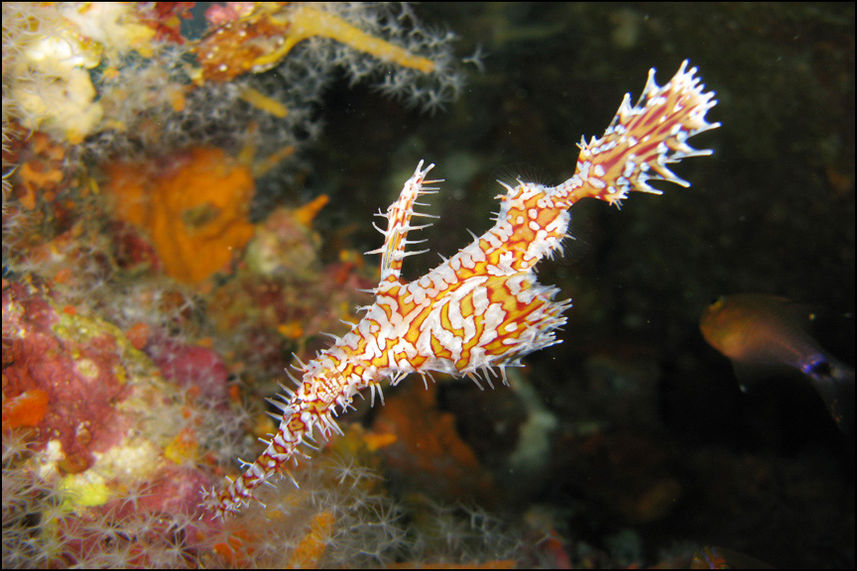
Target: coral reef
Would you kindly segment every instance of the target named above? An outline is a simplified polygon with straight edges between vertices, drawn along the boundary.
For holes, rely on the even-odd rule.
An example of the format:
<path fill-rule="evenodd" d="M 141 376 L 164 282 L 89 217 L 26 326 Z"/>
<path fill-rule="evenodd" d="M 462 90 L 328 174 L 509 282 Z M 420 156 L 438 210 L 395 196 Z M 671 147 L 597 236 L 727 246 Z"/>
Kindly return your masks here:
<path fill-rule="evenodd" d="M 841 436 L 815 393 L 790 379 L 772 378 L 741 394 L 729 363 L 700 338 L 698 317 L 713 298 L 739 290 L 784 296 L 811 306 L 813 336 L 848 363 L 854 363 L 854 5 L 633 5 L 546 3 L 431 4 L 7 3 L 3 5 L 3 285 L 4 308 L 3 472 L 3 567 L 459 567 L 620 567 L 709 565 L 854 568 L 854 444 Z M 490 226 L 497 178 L 554 184 L 567 175 L 575 137 L 604 128 L 622 94 L 650 69 L 673 70 L 684 57 L 696 63 L 719 95 L 716 116 L 726 127 L 703 137 L 716 158 L 682 163 L 675 172 L 693 183 L 695 191 L 635 200 L 621 214 L 588 201 L 575 206 L 564 258 L 539 266 L 539 277 L 575 299 L 575 310 L 555 337 L 564 342 L 526 357 L 526 367 L 507 370 L 510 386 L 488 391 L 441 374 L 427 395 L 418 378 L 384 392 L 385 407 L 354 399 L 356 409 L 337 419 L 346 435 L 315 450 L 290 475 L 259 494 L 262 502 L 225 521 L 198 520 L 199 489 L 239 473 L 235 458 L 254 459 L 265 447 L 255 439 L 277 429 L 263 398 L 275 395 L 292 352 L 306 363 L 347 328 L 380 276 L 361 254 L 379 245 L 369 220 L 411 174 L 418 157 L 432 158 L 446 182 L 424 211 L 437 215 L 429 247 L 448 256 Z M 198 149 L 218 150 L 225 165 L 250 171 L 254 192 L 235 223 L 253 225 L 253 237 L 210 276 L 192 284 L 169 275 L 149 229 L 117 218 L 107 169 L 121 161 L 137 170 L 146 189 Z M 267 62 L 233 42 L 228 80 L 205 76 L 199 49 L 235 39 L 228 30 L 265 32 L 306 6 L 321 13 L 313 26 L 337 21 L 433 65 L 427 73 L 322 33 L 303 38 Z M 476 506 L 469 490 L 442 475 L 465 472 L 452 458 L 491 478 L 494 497 Z M 52 394 L 92 395 L 101 417 L 75 434 L 75 408 Z M 428 254 L 408 259 L 402 279 L 414 280 L 439 262 Z M 93 362 L 117 373 L 100 376 L 116 399 L 105 403 L 92 388 Z M 435 482 L 414 474 L 411 465 L 439 465 Z M 437 449 L 442 437 L 458 454 Z"/>
<path fill-rule="evenodd" d="M 194 366 L 193 377 L 197 383 L 210 379 L 205 391 L 192 391 L 164 377 L 149 357 L 134 346 L 116 325 L 56 303 L 59 296 L 44 285 L 26 281 L 10 283 L 3 282 L 3 409 L 4 425 L 3 448 L 4 499 L 3 506 L 3 542 L 4 564 L 15 566 L 65 566 L 80 563 L 118 566 L 155 564 L 153 557 L 166 557 L 164 540 L 173 524 L 192 528 L 198 486 L 209 480 L 203 465 L 193 453 L 178 454 L 179 444 L 192 451 L 212 430 L 224 436 L 236 427 L 217 429 L 213 412 L 224 405 L 210 400 L 213 385 L 226 379 L 209 376 L 204 367 Z M 158 561 L 182 561 L 181 554 Z M 178 368 L 181 359 L 170 364 Z"/>
<path fill-rule="evenodd" d="M 299 174 L 301 146 L 320 132 L 319 102 L 324 88 L 340 69 L 355 82 L 367 76 L 387 82 L 381 90 L 428 109 L 453 100 L 462 81 L 450 48 L 451 37 L 422 29 L 408 6 L 355 4 L 213 6 L 205 14 L 191 4 L 3 4 L 3 566 L 197 566 L 262 564 L 270 556 L 261 535 L 245 535 L 245 557 L 227 554 L 218 538 L 233 534 L 221 524 L 199 519 L 199 490 L 231 469 L 235 456 L 252 454 L 252 437 L 266 431 L 256 391 L 272 392 L 268 385 L 285 352 L 302 349 L 317 331 L 335 329 L 356 302 L 355 290 L 366 286 L 363 266 L 348 248 L 335 261 L 320 260 L 320 237 L 311 227 L 326 195 L 292 207 L 253 212 L 258 181 L 264 177 L 281 182 Z M 302 513 L 283 518 L 273 544 L 275 559 L 293 566 L 352 560 L 358 548 L 375 551 L 366 561 L 394 561 L 404 530 L 391 524 L 397 513 L 392 500 L 354 492 L 330 496 L 339 484 L 365 479 L 370 471 L 350 467 L 335 481 L 296 473 L 296 479 L 320 480 L 316 495 L 286 501 L 304 505 Z M 253 48 L 268 50 L 260 34 L 264 27 L 290 45 L 262 63 Z M 371 533 L 380 513 L 391 513 L 389 538 Z M 261 198 L 282 205 L 302 203 L 296 190 L 287 199 L 269 190 Z M 270 514 L 252 513 L 246 530 L 270 526 Z M 212 60 L 212 53 L 229 58 L 229 78 L 211 73 L 225 62 Z M 365 531 L 356 531 L 346 518 L 350 508 Z M 277 538 L 294 537 L 294 549 L 283 551 Z M 330 547 L 331 537 L 359 535 Z"/>
<path fill-rule="evenodd" d="M 71 2 L 55 6 L 40 4 L 9 3 L 3 6 L 3 55 L 4 128 L 10 117 L 17 117 L 27 129 L 40 129 L 56 137 L 77 143 L 97 129 L 104 117 L 104 108 L 97 98 L 98 94 L 88 71 L 100 65 L 103 57 L 115 60 L 135 49 L 149 55 L 155 32 L 137 20 L 134 5 L 108 2 L 85 7 Z"/>
<path fill-rule="evenodd" d="M 38 129 L 59 140 L 82 144 L 87 153 L 97 155 L 139 155 L 140 148 L 180 149 L 189 145 L 239 145 L 249 123 L 256 123 L 256 143 L 264 147 L 294 145 L 314 136 L 320 130 L 313 108 L 337 68 L 345 70 L 355 82 L 368 76 L 383 76 L 382 91 L 434 110 L 458 96 L 463 81 L 448 47 L 451 36 L 439 36 L 421 28 L 410 9 L 378 4 L 237 3 L 221 9 L 216 4 L 203 13 L 201 7 L 111 3 L 94 6 L 76 3 L 53 4 L 5 3 L 3 9 L 3 132 L 15 120 L 28 129 Z"/>

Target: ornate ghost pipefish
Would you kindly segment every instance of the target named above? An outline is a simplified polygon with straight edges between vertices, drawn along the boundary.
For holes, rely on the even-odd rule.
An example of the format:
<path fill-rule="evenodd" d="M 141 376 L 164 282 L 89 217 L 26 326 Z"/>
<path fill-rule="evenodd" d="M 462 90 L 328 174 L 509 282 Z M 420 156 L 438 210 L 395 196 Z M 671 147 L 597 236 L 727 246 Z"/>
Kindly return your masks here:
<path fill-rule="evenodd" d="M 350 407 L 353 397 L 368 387 L 373 405 L 376 392 L 383 402 L 380 384 L 386 379 L 393 387 L 411 372 L 426 378 L 434 371 L 491 382 L 492 375 L 506 382 L 505 366 L 520 366 L 522 356 L 557 343 L 554 331 L 566 322 L 563 312 L 571 305 L 570 300 L 554 301 L 559 289 L 539 284 L 534 269 L 540 260 L 562 250 L 570 219 L 568 209 L 582 198 L 596 198 L 618 207 L 631 191 L 662 194 L 647 182 L 660 179 L 686 187 L 690 184 L 677 176 L 666 166 L 688 157 L 711 155 L 710 149 L 695 149 L 686 144 L 689 138 L 720 125 L 706 121 L 705 115 L 717 102 L 685 60 L 676 74 L 663 86 L 656 85 L 653 68 L 638 103 L 632 106 L 629 93 L 602 137 L 582 140 L 574 176 L 554 187 L 521 181 L 505 187 L 495 225 L 457 253 L 415 281 L 407 282 L 400 277 L 403 258 L 423 252 L 407 251 L 409 232 L 429 226 L 411 224 L 413 217 L 428 216 L 413 211 L 420 196 L 436 192 L 439 181 L 426 179 L 433 166 L 420 161 L 413 175 L 405 183 L 398 199 L 381 215 L 387 222 L 382 247 L 369 253 L 382 254 L 380 284 L 372 290 L 375 303 L 360 309 L 365 312 L 361 320 L 309 363 L 292 365 L 299 373 L 294 390 L 283 387 L 284 394 L 270 401 L 281 410 L 277 432 L 264 442 L 268 446 L 253 463 L 243 462 L 245 471 L 221 490 L 203 490 L 204 505 L 216 518 L 237 511 L 254 499 L 254 490 L 303 454 L 301 445 L 312 439 L 314 428 L 325 440 L 341 432 L 333 417 Z"/>

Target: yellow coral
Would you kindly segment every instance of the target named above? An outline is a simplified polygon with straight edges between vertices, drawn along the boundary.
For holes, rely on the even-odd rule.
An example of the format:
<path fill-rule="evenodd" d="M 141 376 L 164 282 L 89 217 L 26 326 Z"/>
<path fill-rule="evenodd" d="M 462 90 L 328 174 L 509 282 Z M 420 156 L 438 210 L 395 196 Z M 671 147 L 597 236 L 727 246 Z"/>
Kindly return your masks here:
<path fill-rule="evenodd" d="M 181 464 L 197 458 L 198 444 L 194 430 L 190 427 L 186 427 L 175 436 L 165 447 L 164 452 L 164 456 L 171 461 L 177 464 Z"/>
<path fill-rule="evenodd" d="M 297 221 L 309 229 L 313 220 L 320 211 L 329 201 L 329 197 L 323 194 L 315 198 L 315 199 L 295 210 L 293 215 Z"/>
<path fill-rule="evenodd" d="M 323 511 L 314 516 L 310 525 L 310 529 L 294 550 L 290 567 L 297 568 L 317 568 L 324 553 L 336 519 L 333 513 L 329 511 Z"/>
<path fill-rule="evenodd" d="M 98 506 L 107 502 L 112 494 L 102 475 L 89 471 L 79 474 L 71 474 L 64 477 L 60 483 L 59 488 L 65 495 L 65 500 L 69 506 L 74 508 Z"/>
<path fill-rule="evenodd" d="M 132 6 L 122 3 L 67 3 L 57 6 L 49 4 L 18 3 L 8 8 L 4 5 L 3 19 L 4 31 L 4 82 L 8 76 L 17 78 L 9 91 L 11 106 L 26 128 L 44 130 L 54 136 L 76 143 L 95 131 L 104 113 L 88 71 L 101 63 L 104 55 L 115 58 L 134 48 L 146 56 L 151 54 L 150 42 L 156 32 L 137 22 Z M 15 48 L 8 62 L 5 58 L 7 44 Z M 5 68 L 7 63 L 12 71 L 7 77 Z"/>
<path fill-rule="evenodd" d="M 264 67 L 278 61 L 283 57 L 300 41 L 315 36 L 332 38 L 353 48 L 405 67 L 415 68 L 424 73 L 432 72 L 434 64 L 431 60 L 411 54 L 405 49 L 370 35 L 332 14 L 304 5 L 296 8 L 288 14 L 287 21 L 290 26 L 289 33 L 280 49 L 260 58 L 255 62 L 256 66 Z"/>
<path fill-rule="evenodd" d="M 240 98 L 255 107 L 269 113 L 278 118 L 285 118 L 288 113 L 288 109 L 280 102 L 263 94 L 259 91 L 249 86 L 244 86 L 241 92 Z"/>
<path fill-rule="evenodd" d="M 239 20 L 219 28 L 198 43 L 195 49 L 205 79 L 227 81 L 243 73 L 249 72 L 258 73 L 270 69 L 279 63 L 297 43 L 312 37 L 327 37 L 386 61 L 428 73 L 434 70 L 434 63 L 429 59 L 412 54 L 403 48 L 371 35 L 331 13 L 306 5 L 280 7 L 275 4 L 261 4 Z"/>
<path fill-rule="evenodd" d="M 314 218 L 329 201 L 328 195 L 321 195 L 310 202 L 294 209 L 279 208 L 269 215 L 265 222 L 259 226 L 254 238 L 248 246 L 245 257 L 246 265 L 254 272 L 265 275 L 306 275 L 317 263 L 320 238 L 312 229 L 311 225 Z M 283 324 L 278 327 L 280 333 L 289 338 L 296 339 L 302 335 L 302 327 L 289 324 Z"/>
<path fill-rule="evenodd" d="M 134 8 L 130 3 L 110 2 L 93 2 L 83 4 L 63 3 L 61 10 L 64 17 L 75 25 L 76 30 L 83 36 L 99 43 L 105 51 L 108 57 L 114 57 L 131 50 L 136 50 L 144 57 L 151 57 L 152 53 L 151 41 L 156 34 L 155 30 L 139 22 Z"/>

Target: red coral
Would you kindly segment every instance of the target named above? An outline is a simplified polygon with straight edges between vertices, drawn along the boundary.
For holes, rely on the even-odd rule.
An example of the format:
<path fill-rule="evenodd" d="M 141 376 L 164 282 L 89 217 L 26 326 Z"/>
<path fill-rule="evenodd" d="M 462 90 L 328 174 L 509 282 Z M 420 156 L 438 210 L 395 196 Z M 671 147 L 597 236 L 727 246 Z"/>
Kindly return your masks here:
<path fill-rule="evenodd" d="M 158 472 L 153 479 L 151 486 L 146 491 L 146 495 L 139 500 L 139 510 L 146 512 L 159 512 L 175 514 L 196 514 L 199 510 L 199 490 L 204 486 L 210 485 L 210 480 L 197 469 L 188 467 L 166 467 Z"/>
<path fill-rule="evenodd" d="M 183 45 L 185 39 L 181 34 L 181 19 L 192 19 L 193 15 L 191 11 L 196 3 L 192 2 L 157 2 L 153 3 L 145 3 L 139 11 L 140 20 L 151 28 L 156 31 L 155 41 L 168 41 Z"/>
<path fill-rule="evenodd" d="M 222 358 L 213 350 L 197 345 L 188 345 L 169 339 L 154 339 L 147 351 L 166 379 L 170 380 L 183 387 L 189 388 L 194 387 L 203 395 L 219 404 L 225 404 L 228 399 L 228 392 L 227 381 L 229 372 Z"/>
<path fill-rule="evenodd" d="M 147 267 L 156 272 L 163 270 L 163 266 L 153 245 L 131 224 L 120 221 L 115 221 L 109 225 L 110 233 L 114 245 L 116 262 L 119 267 L 125 269 L 132 269 L 140 267 Z"/>
<path fill-rule="evenodd" d="M 49 396 L 46 391 L 37 388 L 25 391 L 15 397 L 4 400 L 2 407 L 2 425 L 4 430 L 26 426 L 35 427 L 42 421 L 47 411 Z"/>
<path fill-rule="evenodd" d="M 101 333 L 93 324 L 85 336 L 59 326 L 76 318 L 72 316 L 61 316 L 37 288 L 18 283 L 4 284 L 2 297 L 4 346 L 3 367 L 4 429 L 7 428 L 7 409 L 16 413 L 18 425 L 31 424 L 37 428 L 36 439 L 42 444 L 51 439 L 60 439 L 70 471 L 82 471 L 92 462 L 91 452 L 105 450 L 121 439 L 127 424 L 113 406 L 127 395 L 127 388 L 116 372 L 121 371 L 120 352 L 116 340 L 106 327 Z"/>

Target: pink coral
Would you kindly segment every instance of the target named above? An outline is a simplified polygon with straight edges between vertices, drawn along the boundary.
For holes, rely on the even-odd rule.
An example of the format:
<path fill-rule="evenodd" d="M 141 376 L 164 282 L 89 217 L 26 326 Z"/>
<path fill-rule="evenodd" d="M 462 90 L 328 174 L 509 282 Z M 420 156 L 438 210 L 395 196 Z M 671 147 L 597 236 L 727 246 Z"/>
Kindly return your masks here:
<path fill-rule="evenodd" d="M 225 404 L 228 396 L 228 389 L 226 383 L 229 374 L 223 359 L 213 350 L 197 345 L 186 344 L 170 339 L 154 339 L 146 350 L 154 362 L 160 369 L 164 377 L 180 386 L 189 388 L 194 387 L 203 395 L 215 402 Z"/>
<path fill-rule="evenodd" d="M 32 286 L 13 283 L 4 286 L 2 295 L 4 348 L 3 355 L 3 400 L 12 399 L 28 392 L 41 391 L 47 394 L 47 409 L 37 425 L 39 442 L 43 443 L 50 439 L 60 439 L 66 458 L 63 468 L 70 472 L 83 471 L 92 461 L 91 452 L 106 450 L 120 439 L 127 424 L 114 406 L 128 395 L 121 360 L 121 351 L 114 330 L 65 312 L 58 312 L 45 293 Z"/>

